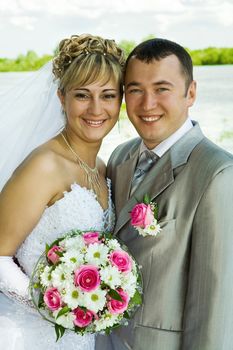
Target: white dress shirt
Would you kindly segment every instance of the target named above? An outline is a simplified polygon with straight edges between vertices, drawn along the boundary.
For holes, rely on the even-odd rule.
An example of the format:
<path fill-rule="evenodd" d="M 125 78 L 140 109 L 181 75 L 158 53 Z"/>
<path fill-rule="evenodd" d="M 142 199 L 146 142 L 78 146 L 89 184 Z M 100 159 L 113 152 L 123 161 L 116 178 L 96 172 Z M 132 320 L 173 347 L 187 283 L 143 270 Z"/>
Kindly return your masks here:
<path fill-rule="evenodd" d="M 170 149 L 173 144 L 174 144 L 190 130 L 193 126 L 192 122 L 190 118 L 187 118 L 183 125 L 171 135 L 150 151 L 153 151 L 158 157 L 162 157 L 168 149 Z M 142 142 L 140 146 L 140 150 L 139 155 L 148 148 L 146 146 L 142 140 Z"/>

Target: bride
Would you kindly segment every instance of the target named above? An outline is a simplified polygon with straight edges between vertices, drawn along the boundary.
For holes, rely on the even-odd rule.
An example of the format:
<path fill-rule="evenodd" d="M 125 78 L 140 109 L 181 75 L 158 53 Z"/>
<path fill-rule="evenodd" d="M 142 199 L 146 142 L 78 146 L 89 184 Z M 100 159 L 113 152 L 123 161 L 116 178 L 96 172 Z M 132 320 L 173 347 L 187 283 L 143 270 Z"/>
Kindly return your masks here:
<path fill-rule="evenodd" d="M 61 103 L 65 124 L 64 129 L 54 137 L 33 150 L 13 173 L 0 194 L 0 290 L 4 293 L 0 293 L 0 348 L 8 350 L 79 349 L 94 350 L 94 334 L 82 337 L 68 331 L 56 344 L 54 328 L 40 317 L 33 308 L 28 293 L 29 279 L 36 261 L 44 249 L 45 243 L 50 243 L 66 232 L 72 229 L 87 230 L 91 228 L 97 230 L 112 229 L 114 224 L 114 214 L 110 192 L 110 183 L 105 177 L 105 165 L 97 156 L 103 138 L 114 126 L 118 118 L 122 95 L 122 70 L 124 63 L 123 51 L 113 41 L 86 34 L 62 40 L 53 62 L 52 70 L 58 84 L 58 96 Z M 45 123 L 45 128 L 37 128 L 37 134 L 32 134 L 27 139 L 26 149 L 39 140 L 43 140 L 44 133 L 57 125 L 56 115 L 51 112 L 47 121 L 37 120 L 38 124 Z M 25 129 L 29 128 L 38 113 L 38 109 L 27 116 L 28 120 L 25 126 L 25 119 L 21 121 Z M 41 104 L 44 96 L 35 94 L 33 101 L 24 101 L 24 107 L 27 108 L 27 104 Z M 13 118 L 11 124 L 13 134 L 18 130 Z M 16 120 L 21 110 L 14 110 L 12 114 Z M 1 173 L 12 169 L 6 166 L 1 169 Z M 6 180 L 7 176 L 3 174 L 0 177 Z M 21 144 L 17 143 L 15 153 Z M 11 157 L 7 157 L 10 163 Z"/>

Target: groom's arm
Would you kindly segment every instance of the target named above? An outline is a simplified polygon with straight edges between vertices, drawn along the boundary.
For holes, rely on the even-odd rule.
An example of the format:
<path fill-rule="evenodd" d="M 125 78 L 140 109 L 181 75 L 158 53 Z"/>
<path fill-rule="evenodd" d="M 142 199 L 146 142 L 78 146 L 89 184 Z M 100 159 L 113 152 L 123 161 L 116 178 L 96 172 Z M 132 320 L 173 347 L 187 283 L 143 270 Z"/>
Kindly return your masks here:
<path fill-rule="evenodd" d="M 181 350 L 226 350 L 233 349 L 233 242 L 233 165 L 218 173 L 209 185 L 202 197 L 197 210 L 193 224 L 191 249 L 190 256 L 190 263 L 189 282 L 185 307 L 184 316 L 182 345 Z"/>

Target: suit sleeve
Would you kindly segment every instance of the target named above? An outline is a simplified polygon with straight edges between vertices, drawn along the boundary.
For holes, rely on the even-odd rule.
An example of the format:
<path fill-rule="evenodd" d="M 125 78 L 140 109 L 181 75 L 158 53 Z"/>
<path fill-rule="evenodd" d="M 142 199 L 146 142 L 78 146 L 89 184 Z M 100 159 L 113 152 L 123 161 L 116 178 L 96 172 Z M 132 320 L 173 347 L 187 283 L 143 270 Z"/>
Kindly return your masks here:
<path fill-rule="evenodd" d="M 228 350 L 233 349 L 233 183 L 233 167 L 230 166 L 216 175 L 209 185 L 202 197 L 196 212 L 193 224 L 192 233 L 192 239 L 190 255 L 189 280 L 184 313 L 183 326 L 182 350 Z"/>

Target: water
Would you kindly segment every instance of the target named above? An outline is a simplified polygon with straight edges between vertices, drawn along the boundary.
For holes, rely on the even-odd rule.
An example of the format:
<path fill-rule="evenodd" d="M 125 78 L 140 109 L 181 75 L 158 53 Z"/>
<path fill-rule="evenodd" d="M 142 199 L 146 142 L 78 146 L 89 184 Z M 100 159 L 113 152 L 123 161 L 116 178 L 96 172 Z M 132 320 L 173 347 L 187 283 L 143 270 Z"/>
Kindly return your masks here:
<path fill-rule="evenodd" d="M 204 133 L 208 137 L 213 141 L 222 147 L 233 153 L 233 65 L 226 65 L 224 66 L 208 66 L 194 67 L 194 77 L 197 82 L 197 99 L 194 105 L 190 110 L 190 114 L 191 118 L 199 122 Z M 100 153 L 104 160 L 107 160 L 112 151 L 118 144 L 136 136 L 136 132 L 128 120 L 121 120 L 120 122 L 104 140 Z M 34 73 L 28 72 L 26 73 L 0 73 L 0 95 L 16 84 L 20 84 L 26 77 Z M 11 99 L 15 99 L 13 95 Z"/>
<path fill-rule="evenodd" d="M 232 152 L 233 152 L 233 65 L 225 66 L 207 66 L 195 67 L 194 72 L 195 78 L 197 81 L 197 100 L 194 106 L 190 110 L 190 116 L 199 122 L 205 134 L 212 140 L 221 146 Z"/>

